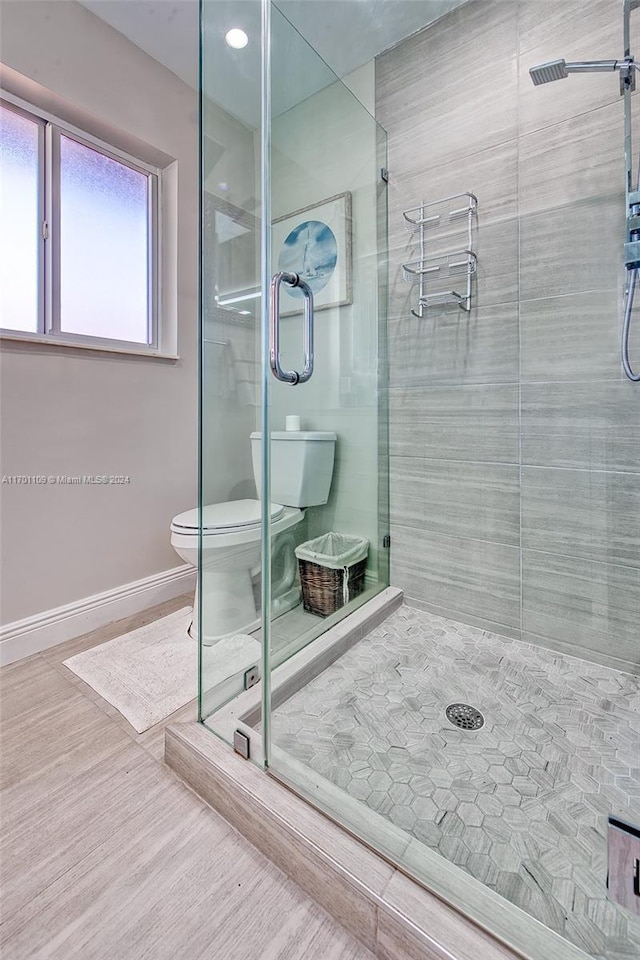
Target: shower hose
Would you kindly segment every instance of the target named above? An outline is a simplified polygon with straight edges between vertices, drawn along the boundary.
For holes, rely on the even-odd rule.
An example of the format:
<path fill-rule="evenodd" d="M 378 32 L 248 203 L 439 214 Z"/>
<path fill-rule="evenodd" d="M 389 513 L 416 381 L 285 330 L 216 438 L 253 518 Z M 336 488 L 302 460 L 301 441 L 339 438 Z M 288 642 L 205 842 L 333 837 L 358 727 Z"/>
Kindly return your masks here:
<path fill-rule="evenodd" d="M 622 335 L 622 363 L 625 374 L 630 381 L 636 382 L 640 382 L 640 373 L 634 373 L 630 363 L 629 350 L 629 345 L 632 314 L 634 298 L 638 277 L 639 270 L 637 267 L 629 271 L 629 276 L 626 296 Z"/>
<path fill-rule="evenodd" d="M 623 369 L 626 376 L 631 382 L 640 382 L 640 373 L 635 373 L 631 366 L 630 355 L 630 337 L 633 306 L 639 271 L 639 267 L 634 267 L 629 272 L 625 301 L 622 337 L 622 348 L 621 352 Z M 637 185 L 636 188 L 640 192 L 640 157 L 638 163 Z M 636 70 L 640 70 L 640 65 L 634 64 Z"/>

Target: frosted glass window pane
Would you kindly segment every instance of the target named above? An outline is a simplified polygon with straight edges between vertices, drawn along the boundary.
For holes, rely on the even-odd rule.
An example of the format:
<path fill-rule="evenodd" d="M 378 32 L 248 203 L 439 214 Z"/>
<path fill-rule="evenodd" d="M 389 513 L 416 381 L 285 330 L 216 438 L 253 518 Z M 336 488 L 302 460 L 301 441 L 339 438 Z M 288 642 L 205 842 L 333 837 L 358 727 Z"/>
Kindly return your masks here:
<path fill-rule="evenodd" d="M 38 290 L 40 230 L 38 209 L 39 203 L 39 182 L 38 159 L 39 125 L 2 105 L 0 109 L 0 326 L 8 329 L 38 332 Z"/>
<path fill-rule="evenodd" d="M 64 332 L 145 343 L 149 342 L 148 313 L 148 177 L 129 167 L 62 135 L 60 141 L 60 294 L 61 328 Z"/>

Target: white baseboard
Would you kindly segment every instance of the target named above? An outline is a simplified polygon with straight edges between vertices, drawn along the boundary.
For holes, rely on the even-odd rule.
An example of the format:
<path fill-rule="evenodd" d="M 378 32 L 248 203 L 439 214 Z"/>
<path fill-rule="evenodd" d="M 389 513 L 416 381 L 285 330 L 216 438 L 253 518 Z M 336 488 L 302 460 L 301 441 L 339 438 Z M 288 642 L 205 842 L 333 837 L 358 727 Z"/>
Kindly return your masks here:
<path fill-rule="evenodd" d="M 0 666 L 9 664 L 123 618 L 142 611 L 162 602 L 195 590 L 196 572 L 192 566 L 185 564 L 84 599 L 8 624 L 0 628 Z"/>

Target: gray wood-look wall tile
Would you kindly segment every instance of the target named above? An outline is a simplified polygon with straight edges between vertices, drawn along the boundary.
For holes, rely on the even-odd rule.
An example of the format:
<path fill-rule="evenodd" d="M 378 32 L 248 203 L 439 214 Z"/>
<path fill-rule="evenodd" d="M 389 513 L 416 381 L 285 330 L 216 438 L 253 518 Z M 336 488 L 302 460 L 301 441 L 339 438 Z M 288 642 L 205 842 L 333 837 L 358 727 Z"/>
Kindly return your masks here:
<path fill-rule="evenodd" d="M 605 472 L 536 467 L 524 467 L 522 471 L 522 547 L 555 554 L 637 567 L 640 577 L 640 474 Z"/>
<path fill-rule="evenodd" d="M 519 454 L 518 407 L 518 384 L 503 384 L 495 385 L 476 384 L 466 385 L 390 388 L 390 456 L 405 456 L 487 462 L 517 463 Z"/>
<path fill-rule="evenodd" d="M 431 311 L 422 319 L 411 316 L 389 322 L 390 358 L 390 383 L 392 387 L 415 386 L 443 383 L 488 383 L 517 382 L 519 366 L 519 338 L 518 307 L 515 303 L 476 308 L 467 314 L 454 305 L 445 310 Z"/>
<path fill-rule="evenodd" d="M 560 86 L 556 83 L 535 87 L 529 77 L 529 67 L 563 57 L 568 61 L 592 59 L 614 58 L 622 55 L 621 3 L 617 0 L 520 0 L 518 6 L 519 64 L 519 122 L 521 134 L 586 113 L 604 104 L 617 102 L 620 96 L 616 76 L 604 77 L 600 74 L 588 74 L 570 78 Z"/>
<path fill-rule="evenodd" d="M 519 470 L 517 466 L 498 464 L 473 464 L 457 461 L 430 461 L 426 471 L 423 459 L 394 457 L 391 464 L 391 523 L 409 527 L 415 527 L 426 532 L 464 538 L 471 538 L 518 546 L 520 542 L 520 515 Z"/>
<path fill-rule="evenodd" d="M 525 384 L 522 388 L 522 457 L 524 463 L 560 467 L 634 472 L 640 474 L 640 389 L 629 381 L 613 381 Z"/>
<path fill-rule="evenodd" d="M 526 216 L 594 198 L 618 196 L 622 198 L 624 194 L 624 160 L 622 149 L 623 109 L 619 97 L 617 102 L 592 111 L 586 116 L 578 116 L 519 138 L 519 192 L 520 216 Z M 603 237 L 597 234 L 600 243 Z"/>
<path fill-rule="evenodd" d="M 576 644 L 576 653 L 588 659 L 592 651 L 616 657 L 640 667 L 640 635 L 638 629 L 638 612 L 640 608 L 640 572 L 637 568 L 562 557 L 523 549 L 523 630 L 526 638 L 534 642 L 539 638 L 548 638 L 564 644 Z"/>
<path fill-rule="evenodd" d="M 621 54 L 620 0 L 520 0 L 516 3 L 473 0 L 377 58 L 377 116 L 389 132 L 390 366 L 390 437 L 394 581 L 416 600 L 458 618 L 501 625 L 511 635 L 521 627 L 516 601 L 527 590 L 528 634 L 557 645 L 575 597 L 588 601 L 590 576 L 597 595 L 608 578 L 602 571 L 628 569 L 637 561 L 640 521 L 624 517 L 637 510 L 640 467 L 640 391 L 622 380 L 619 351 L 623 283 L 624 185 L 621 105 L 614 76 L 575 76 L 562 83 L 533 87 L 528 67 L 561 56 L 571 59 L 614 57 Z M 409 315 L 417 293 L 402 279 L 401 264 L 417 250 L 403 226 L 402 209 L 464 189 L 479 195 L 479 215 L 475 233 L 479 262 L 471 316 L 446 308 L 428 310 L 422 322 Z M 560 612 L 549 616 L 540 582 L 543 560 L 514 576 L 520 531 L 529 553 L 558 564 L 580 564 L 579 583 L 562 580 Z M 586 650 L 601 646 L 616 617 L 595 612 L 584 624 Z M 516 516 L 517 484 L 513 464 L 527 464 L 522 479 L 523 517 Z M 468 62 L 464 85 L 450 66 L 453 56 Z M 640 322 L 632 334 L 632 349 L 640 367 Z M 483 550 L 487 548 L 487 582 L 477 587 L 485 571 Z M 491 554 L 492 541 L 508 553 Z M 440 229 L 444 243 L 454 234 Z"/>
<path fill-rule="evenodd" d="M 468 612 L 463 614 L 456 610 L 452 610 L 439 604 L 420 598 L 412 597 L 403 592 L 405 605 L 427 612 L 436 616 L 441 617 L 498 634 L 503 638 L 516 639 L 521 639 L 520 626 L 513 626 L 502 623 L 496 623 L 483 617 L 474 615 Z"/>
<path fill-rule="evenodd" d="M 566 55 L 566 60 L 609 57 L 601 50 L 609 35 L 604 35 L 608 27 L 611 31 L 610 36 L 620 42 L 621 12 L 618 0 L 518 0 L 518 14 L 519 54 L 528 56 L 534 48 L 544 47 L 547 60 Z M 611 58 L 617 54 L 611 53 Z"/>
<path fill-rule="evenodd" d="M 623 282 L 622 245 L 625 217 L 623 196 L 591 198 L 536 214 L 520 217 L 520 298 L 525 300 L 616 288 Z"/>
<path fill-rule="evenodd" d="M 407 142 L 401 144 L 391 139 L 388 155 L 390 172 L 402 169 L 405 176 L 430 170 L 448 163 L 448 158 L 454 156 L 459 161 L 466 159 L 470 167 L 476 155 L 500 145 L 513 144 L 517 135 L 515 104 L 515 57 L 508 62 L 502 61 L 497 69 L 501 76 L 496 78 L 497 96 L 485 86 L 477 86 L 476 111 L 469 116 L 469 84 L 480 79 L 479 75 L 460 83 L 454 71 L 445 67 L 451 88 L 444 92 L 442 101 L 431 106 L 424 104 L 413 114 L 414 120 L 406 123 Z M 472 189 L 467 176 L 461 177 L 461 190 Z M 426 88 L 431 84 L 431 78 L 424 77 L 423 83 Z M 407 90 L 399 92 L 399 96 L 407 99 Z M 396 125 L 392 123 L 389 133 L 393 133 Z"/>
<path fill-rule="evenodd" d="M 410 134 L 404 168 L 406 173 L 445 163 L 452 156 L 468 156 L 494 145 L 515 138 L 517 134 L 517 116 L 516 5 L 503 3 L 470 2 L 463 12 L 457 9 L 439 21 L 435 30 L 428 27 L 378 58 L 376 116 L 390 135 L 390 168 L 395 162 L 394 145 Z M 465 64 L 465 80 L 461 83 L 458 71 L 451 68 L 452 58 Z"/>
<path fill-rule="evenodd" d="M 516 217 L 518 212 L 518 140 L 507 141 L 468 156 L 451 155 L 445 163 L 429 168 L 423 164 L 417 172 L 408 173 L 405 154 L 407 146 L 399 137 L 391 140 L 390 178 L 388 192 L 389 209 L 401 210 L 414 207 L 421 202 L 451 196 L 463 192 L 470 192 L 482 199 L 478 211 L 478 223 L 487 225 Z M 405 229 L 403 223 L 390 218 L 389 233 L 390 238 Z"/>
<path fill-rule="evenodd" d="M 525 301 L 520 302 L 521 376 L 523 381 L 601 380 L 606 379 L 621 379 L 620 344 L 622 322 L 618 290 L 598 291 L 586 293 L 577 293 L 566 296 Z"/>
<path fill-rule="evenodd" d="M 448 537 L 397 524 L 393 527 L 392 577 L 394 585 L 401 587 L 409 598 L 417 598 L 457 613 L 463 619 L 467 615 L 509 627 L 518 628 L 520 624 L 520 550 L 516 547 L 478 540 Z"/>

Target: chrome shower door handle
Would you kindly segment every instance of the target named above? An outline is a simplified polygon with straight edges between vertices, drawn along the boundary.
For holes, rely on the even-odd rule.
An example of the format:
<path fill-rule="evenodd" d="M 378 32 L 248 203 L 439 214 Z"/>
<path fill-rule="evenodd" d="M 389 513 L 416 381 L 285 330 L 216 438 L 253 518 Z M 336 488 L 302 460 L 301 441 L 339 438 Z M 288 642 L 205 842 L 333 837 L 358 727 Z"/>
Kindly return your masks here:
<path fill-rule="evenodd" d="M 314 368 L 314 316 L 313 293 L 309 285 L 296 274 L 284 271 L 280 271 L 273 276 L 270 286 L 270 366 L 275 377 L 280 381 L 294 385 L 306 382 L 311 378 Z M 293 287 L 299 287 L 304 295 L 304 323 L 303 342 L 304 360 L 302 372 L 283 370 L 280 361 L 280 287 L 283 282 Z"/>

